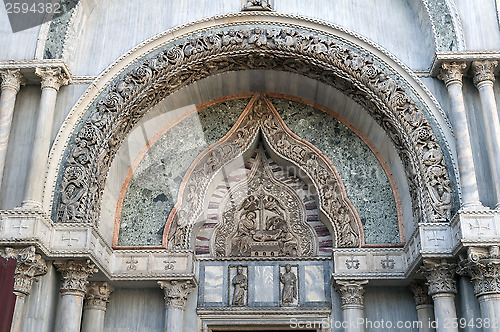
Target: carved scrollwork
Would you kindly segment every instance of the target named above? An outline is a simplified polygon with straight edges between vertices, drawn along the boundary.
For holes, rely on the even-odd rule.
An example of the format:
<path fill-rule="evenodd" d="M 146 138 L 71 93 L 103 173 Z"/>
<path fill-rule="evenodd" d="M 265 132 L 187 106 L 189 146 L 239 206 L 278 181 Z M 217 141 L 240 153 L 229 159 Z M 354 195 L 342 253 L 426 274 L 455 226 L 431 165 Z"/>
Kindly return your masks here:
<path fill-rule="evenodd" d="M 458 274 L 470 275 L 476 297 L 489 294 L 500 294 L 500 255 L 498 246 L 493 246 L 489 248 L 472 247 L 468 249 L 468 254 L 466 258 L 459 262 Z"/>
<path fill-rule="evenodd" d="M 434 295 L 440 293 L 457 293 L 455 277 L 456 272 L 457 264 L 452 262 L 448 262 L 446 259 L 438 260 L 429 259 L 425 259 L 421 268 L 420 267 L 420 271 L 427 279 L 427 283 L 428 287 L 429 295 Z"/>
<path fill-rule="evenodd" d="M 352 280 L 348 281 L 340 280 L 336 280 L 334 285 L 335 289 L 341 296 L 342 309 L 348 306 L 354 306 L 363 307 L 364 303 L 364 299 L 365 285 L 369 282 L 366 280 Z"/>
<path fill-rule="evenodd" d="M 334 230 L 337 247 L 358 247 L 362 242 L 362 229 L 359 216 L 348 199 L 339 176 L 332 164 L 323 154 L 312 145 L 294 135 L 285 125 L 268 99 L 256 95 L 251 101 L 236 123 L 226 136 L 202 152 L 191 166 L 183 179 L 176 206 L 172 211 L 167 222 L 168 245 L 172 248 L 188 248 L 191 229 L 200 214 L 207 189 L 213 175 L 229 162 L 244 152 L 253 142 L 260 130 L 274 152 L 292 162 L 303 170 L 318 189 L 320 209 L 330 221 Z M 257 217 L 254 211 L 250 211 L 245 206 L 250 198 L 254 197 L 254 204 L 263 204 L 266 199 L 274 199 L 284 205 L 295 202 L 295 207 L 288 207 L 287 211 L 299 211 L 299 199 L 292 199 L 293 194 L 284 189 L 265 191 L 260 188 L 266 176 L 257 176 L 260 164 L 262 169 L 259 174 L 267 174 L 268 183 L 273 183 L 273 176 L 265 169 L 263 160 L 252 169 L 251 181 L 245 185 L 253 186 L 251 192 L 260 192 L 260 198 L 248 195 L 246 191 L 232 191 L 230 197 L 237 203 L 228 204 L 228 208 L 221 212 L 223 221 L 216 231 L 214 248 L 216 256 L 249 256 L 251 251 L 249 242 L 259 242 L 255 235 L 243 235 L 252 231 L 270 231 L 262 228 L 252 229 L 244 224 L 253 225 Z M 313 245 L 310 240 L 313 236 L 301 222 L 301 217 L 287 212 L 287 216 L 275 213 L 275 217 L 280 218 L 282 227 L 286 227 L 287 233 L 291 238 L 277 246 L 276 253 L 280 255 L 309 256 L 314 252 Z M 229 244 L 229 238 L 237 241 Z M 297 245 L 294 251 L 292 243 Z M 288 192 L 289 198 L 283 197 Z"/>
<path fill-rule="evenodd" d="M 170 280 L 166 281 L 158 281 L 159 286 L 164 290 L 164 294 L 165 306 L 173 306 L 177 307 L 184 308 L 187 300 L 187 296 L 196 288 L 195 282 L 191 280 Z"/>
<path fill-rule="evenodd" d="M 61 293 L 74 292 L 84 294 L 88 291 L 87 290 L 88 278 L 98 271 L 95 267 L 96 266 L 89 261 L 91 260 L 81 261 L 75 261 L 70 260 L 66 261 L 60 261 L 54 262 L 54 264 L 62 275 L 62 283 L 60 289 Z"/>
<path fill-rule="evenodd" d="M 357 53 L 352 49 L 332 39 L 288 28 L 257 27 L 214 31 L 208 31 L 177 43 L 143 62 L 133 70 L 125 74 L 105 92 L 80 125 L 73 144 L 69 144 L 62 177 L 60 194 L 56 208 L 57 222 L 97 222 L 104 182 L 113 157 L 125 136 L 148 109 L 173 92 L 193 82 L 218 73 L 240 70 L 267 68 L 297 73 L 331 85 L 348 95 L 366 109 L 388 134 L 398 150 L 407 174 L 415 217 L 422 221 L 438 221 L 447 220 L 452 204 L 449 200 L 450 182 L 444 159 L 435 160 L 432 164 L 423 163 L 425 153 L 433 149 L 439 154 L 443 154 L 429 122 L 402 87 L 370 59 Z M 241 149 L 241 142 L 235 141 L 233 145 L 223 147 L 229 151 L 228 160 Z M 211 172 L 209 166 L 196 170 L 200 176 Z M 177 234 L 185 226 L 181 223 L 174 233 L 178 239 L 183 233 Z M 190 215 L 192 209 L 186 209 L 178 213 Z M 213 158 L 226 158 L 221 153 Z M 353 242 L 347 237 L 344 242 Z"/>
<path fill-rule="evenodd" d="M 0 256 L 1 256 L 7 259 L 12 258 L 18 260 L 14 274 L 14 292 L 29 296 L 33 281 L 38 281 L 39 277 L 46 274 L 48 270 L 45 262 L 38 253 L 36 254 L 34 246 L 23 248 L 14 248 L 8 247 L 0 251 Z"/>
<path fill-rule="evenodd" d="M 109 303 L 109 298 L 114 289 L 106 282 L 91 282 L 87 288 L 87 292 L 85 296 L 85 307 L 90 308 L 97 309 L 105 311 L 108 301 Z"/>

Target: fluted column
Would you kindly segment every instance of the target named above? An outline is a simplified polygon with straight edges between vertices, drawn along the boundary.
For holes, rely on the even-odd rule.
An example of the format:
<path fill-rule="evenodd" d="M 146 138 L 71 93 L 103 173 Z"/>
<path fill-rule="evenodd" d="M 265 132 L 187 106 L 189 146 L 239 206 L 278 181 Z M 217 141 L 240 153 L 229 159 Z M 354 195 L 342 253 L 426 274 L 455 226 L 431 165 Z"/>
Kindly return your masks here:
<path fill-rule="evenodd" d="M 451 104 L 451 116 L 453 123 L 458 161 L 459 173 L 462 191 L 462 203 L 464 209 L 473 209 L 482 206 L 479 200 L 479 196 L 476 176 L 473 161 L 470 137 L 462 89 L 462 79 L 463 71 L 466 67 L 465 62 L 451 62 L 442 64 L 438 78 L 444 81 L 446 85 Z"/>
<path fill-rule="evenodd" d="M 343 315 L 343 322 L 346 332 L 365 332 L 364 304 L 364 298 L 365 286 L 368 282 L 368 280 L 353 280 L 343 281 L 335 280 L 335 290 L 341 295 L 341 307 Z"/>
<path fill-rule="evenodd" d="M 487 146 L 488 150 L 488 157 L 492 173 L 492 182 L 494 187 L 496 203 L 495 209 L 500 209 L 500 122 L 494 94 L 493 85 L 495 80 L 494 71 L 498 64 L 497 60 L 486 60 L 484 61 L 474 61 L 471 66 L 473 77 L 473 81 L 479 91 L 485 125 Z"/>
<path fill-rule="evenodd" d="M 42 91 L 34 138 L 25 194 L 23 205 L 26 208 L 41 208 L 45 171 L 47 163 L 54 116 L 55 106 L 57 96 L 60 86 L 64 85 L 68 83 L 68 79 L 65 73 L 61 71 L 61 68 L 37 68 L 35 72 L 41 79 L 41 87 Z"/>
<path fill-rule="evenodd" d="M 437 326 L 436 327 L 436 332 L 457 332 L 459 328 L 455 328 L 450 324 L 445 324 L 446 322 L 457 318 L 455 302 L 456 286 L 455 276 L 457 264 L 448 262 L 446 259 L 437 260 L 425 259 L 423 265 L 420 270 L 426 278 L 429 289 L 429 295 L 431 295 L 434 303 L 434 313 Z"/>
<path fill-rule="evenodd" d="M 21 84 L 23 83 L 23 78 L 19 69 L 8 69 L 4 70 L 0 70 L 1 85 L 0 106 L 0 186 L 2 181 L 8 144 L 9 140 L 11 126 L 15 104 L 17 93 L 19 92 Z"/>
<path fill-rule="evenodd" d="M 474 288 L 474 292 L 479 302 L 481 311 L 481 315 L 484 323 L 487 319 L 492 322 L 500 320 L 500 255 L 498 246 L 493 246 L 489 248 L 475 248 L 473 247 L 468 249 L 468 257 L 460 262 L 459 273 L 469 275 L 471 279 Z"/>
<path fill-rule="evenodd" d="M 169 280 L 167 281 L 158 281 L 158 283 L 164 291 L 165 309 L 165 332 L 182 332 L 183 315 L 187 297 L 196 287 L 194 280 Z"/>
<path fill-rule="evenodd" d="M 106 282 L 93 282 L 88 285 L 85 300 L 82 327 L 82 332 L 100 332 L 104 331 L 104 321 L 107 303 L 108 303 L 110 295 L 113 291 L 113 288 Z"/>
<path fill-rule="evenodd" d="M 56 320 L 56 327 L 55 331 L 66 332 L 80 332 L 83 302 L 84 296 L 87 290 L 88 279 L 93 273 L 97 272 L 94 265 L 89 260 L 85 261 L 70 261 L 62 261 L 54 262 L 54 264 L 62 275 L 63 281 L 60 289 L 61 295 L 61 300 Z"/>
<path fill-rule="evenodd" d="M 11 332 L 16 332 L 20 331 L 24 306 L 26 298 L 30 293 L 33 281 L 38 281 L 38 277 L 39 277 L 47 273 L 47 267 L 45 262 L 40 255 L 35 253 L 35 247 L 33 246 L 23 248 L 12 248 L 8 247 L 1 251 L 0 252 L 1 256 L 7 259 L 12 258 L 17 260 L 17 263 L 14 276 L 14 287 L 13 291 L 16 296 L 16 301 L 11 328 Z"/>
<path fill-rule="evenodd" d="M 433 332 L 436 330 L 430 325 L 434 320 L 434 309 L 432 297 L 428 293 L 428 288 L 423 280 L 418 280 L 420 281 L 415 281 L 410 284 L 408 288 L 412 291 L 416 303 L 416 307 L 418 319 L 421 324 L 419 328 L 419 332 Z"/>

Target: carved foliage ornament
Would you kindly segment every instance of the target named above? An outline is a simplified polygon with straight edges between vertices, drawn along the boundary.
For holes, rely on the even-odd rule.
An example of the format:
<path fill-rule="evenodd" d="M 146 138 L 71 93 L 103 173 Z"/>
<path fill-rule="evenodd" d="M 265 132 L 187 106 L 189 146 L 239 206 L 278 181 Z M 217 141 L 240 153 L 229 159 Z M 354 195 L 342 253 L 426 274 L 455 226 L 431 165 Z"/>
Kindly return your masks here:
<path fill-rule="evenodd" d="M 457 264 L 446 261 L 446 259 L 439 260 L 425 259 L 421 268 L 420 267 L 420 272 L 426 277 L 429 290 L 429 295 L 432 295 L 440 293 L 457 293 L 455 277 L 456 272 Z"/>
<path fill-rule="evenodd" d="M 500 294 L 500 255 L 498 246 L 493 246 L 489 248 L 475 248 L 473 247 L 468 249 L 468 256 L 459 263 L 458 274 L 466 274 L 470 276 L 474 289 L 475 296 L 479 296 L 489 294 Z"/>
<path fill-rule="evenodd" d="M 473 76 L 473 81 L 475 86 L 484 81 L 489 81 L 493 83 L 495 80 L 494 71 L 498 64 L 498 61 L 494 60 L 486 60 L 482 61 L 473 61 L 471 65 L 472 72 Z"/>
<path fill-rule="evenodd" d="M 252 167 L 249 177 L 238 184 L 225 195 L 220 212 L 222 219 L 214 230 L 214 238 L 215 256 L 312 256 L 315 252 L 313 239 L 315 238 L 313 229 L 307 225 L 305 208 L 300 198 L 293 190 L 275 178 L 268 164 L 263 149 L 258 148 L 256 160 Z"/>
<path fill-rule="evenodd" d="M 433 300 L 432 299 L 429 295 L 429 291 L 427 285 L 423 280 L 418 280 L 420 281 L 415 281 L 411 283 L 410 282 L 409 288 L 412 292 L 414 295 L 414 297 L 417 307 L 418 305 L 433 304 Z"/>
<path fill-rule="evenodd" d="M 302 32 L 289 28 L 271 28 L 257 27 L 216 31 L 209 31 L 183 41 L 161 52 L 124 75 L 104 94 L 80 125 L 73 144 L 69 144 L 68 157 L 65 161 L 60 194 L 55 209 L 57 222 L 97 222 L 99 214 L 100 203 L 106 175 L 120 143 L 145 112 L 168 95 L 193 82 L 218 73 L 240 70 L 269 68 L 301 74 L 333 86 L 348 95 L 366 109 L 390 136 L 399 153 L 407 174 L 416 219 L 423 221 L 441 221 L 449 218 L 452 203 L 443 202 L 451 192 L 449 178 L 441 149 L 428 120 L 398 83 L 370 60 L 332 39 Z M 430 190 L 437 191 L 440 184 L 442 194 L 430 199 Z M 437 158 L 428 159 L 426 163 L 420 163 L 428 151 Z"/>
<path fill-rule="evenodd" d="M 66 261 L 60 261 L 54 262 L 54 264 L 62 275 L 63 282 L 62 282 L 60 290 L 62 293 L 71 292 L 86 293 L 87 291 L 88 278 L 98 271 L 95 267 L 96 266 L 89 261 L 91 260 L 81 261 L 75 261 L 70 260 Z"/>
<path fill-rule="evenodd" d="M 8 247 L 0 251 L 0 256 L 1 256 L 7 259 L 11 258 L 17 260 L 17 263 L 14 276 L 14 291 L 29 296 L 33 281 L 38 281 L 38 277 L 47 274 L 47 267 L 45 262 L 40 255 L 35 253 L 35 247 L 32 246 L 24 248 L 14 248 Z"/>
<path fill-rule="evenodd" d="M 341 281 L 335 280 L 335 289 L 341 296 L 342 310 L 346 306 L 350 306 L 354 305 L 363 307 L 364 299 L 365 286 L 368 282 L 367 280 L 363 280 L 357 281 L 358 280 L 345 281 Z"/>
<path fill-rule="evenodd" d="M 193 281 L 189 280 L 170 280 L 168 281 L 158 281 L 158 283 L 164 291 L 164 298 L 166 306 L 174 306 L 184 308 L 185 304 L 187 300 L 187 296 L 194 290 L 196 286 Z"/>
<path fill-rule="evenodd" d="M 2 91 L 4 89 L 12 89 L 18 92 L 20 88 L 20 86 L 24 84 L 24 79 L 19 69 L 5 69 L 0 71 L 1 87 Z"/>
<path fill-rule="evenodd" d="M 168 244 L 170 248 L 188 248 L 191 229 L 201 213 L 205 196 L 213 175 L 229 162 L 237 157 L 250 146 L 260 130 L 273 151 L 301 168 L 309 177 L 318 190 L 320 209 L 331 222 L 334 230 L 337 247 L 356 247 L 361 244 L 362 228 L 360 219 L 352 204 L 348 199 L 339 176 L 330 161 L 312 145 L 296 136 L 287 128 L 268 99 L 256 95 L 251 101 L 236 123 L 226 136 L 202 152 L 188 170 L 181 184 L 176 205 L 169 216 L 164 236 L 168 235 Z M 238 227 L 234 218 L 245 218 L 257 219 L 257 215 L 242 214 L 243 195 L 249 200 L 246 193 L 240 192 L 241 202 L 224 212 L 223 223 L 216 235 L 216 255 L 223 256 L 235 254 L 229 250 L 229 245 L 223 236 L 239 236 L 229 233 L 236 231 Z M 296 216 L 287 221 L 294 231 L 288 234 L 296 240 L 285 241 L 291 245 L 294 241 L 297 245 L 298 255 L 311 255 L 314 250 L 310 241 L 312 237 L 300 221 L 300 217 Z M 256 177 L 257 166 L 251 177 L 257 179 L 251 183 L 257 191 L 262 177 Z M 262 191 L 262 201 L 278 194 L 272 190 L 266 194 Z M 243 244 L 239 240 L 239 244 L 232 244 L 240 249 Z M 287 191 L 280 194 L 293 195 Z M 245 223 L 254 223 L 251 219 Z"/>
<path fill-rule="evenodd" d="M 109 301 L 110 294 L 115 290 L 106 282 L 93 282 L 88 285 L 87 290 L 85 297 L 85 307 L 90 308 L 95 308 L 106 311 L 106 306 Z"/>

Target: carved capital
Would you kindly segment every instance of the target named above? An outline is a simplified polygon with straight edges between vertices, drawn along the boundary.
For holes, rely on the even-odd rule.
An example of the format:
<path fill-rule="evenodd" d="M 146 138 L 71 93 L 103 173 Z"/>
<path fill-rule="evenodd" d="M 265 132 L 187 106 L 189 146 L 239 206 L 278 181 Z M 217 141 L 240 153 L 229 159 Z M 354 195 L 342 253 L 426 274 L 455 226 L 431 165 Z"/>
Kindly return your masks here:
<path fill-rule="evenodd" d="M 246 1 L 245 5 L 243 6 L 242 11 L 272 11 L 272 6 L 270 2 L 270 0 L 248 0 L 250 1 Z"/>
<path fill-rule="evenodd" d="M 89 261 L 91 260 L 81 261 L 73 261 L 70 260 L 66 261 L 60 261 L 54 262 L 54 264 L 62 275 L 63 281 L 60 289 L 61 293 L 75 292 L 83 294 L 87 291 L 88 278 L 93 274 L 98 271 L 95 267 L 96 266 Z"/>
<path fill-rule="evenodd" d="M 365 286 L 368 282 L 368 280 L 360 280 L 338 281 L 336 279 L 334 287 L 335 289 L 341 296 L 342 310 L 344 310 L 346 306 L 363 306 L 364 298 Z"/>
<path fill-rule="evenodd" d="M 466 67 L 466 62 L 443 62 L 441 66 L 439 73 L 437 77 L 438 79 L 443 80 L 447 87 L 451 84 L 455 83 L 462 84 L 462 80 L 463 72 Z"/>
<path fill-rule="evenodd" d="M 414 298 L 417 306 L 422 305 L 429 304 L 433 304 L 433 301 L 431 296 L 429 296 L 429 292 L 427 284 L 422 280 L 418 280 L 411 283 L 410 282 L 409 288 L 412 292 L 414 294 Z"/>
<path fill-rule="evenodd" d="M 428 295 L 434 295 L 440 293 L 457 293 L 455 277 L 457 264 L 448 262 L 446 259 L 438 260 L 428 259 L 424 259 L 423 265 L 420 269 L 420 272 L 426 277 L 429 290 Z"/>
<path fill-rule="evenodd" d="M 85 308 L 104 310 L 105 312 L 108 301 L 109 303 L 109 298 L 114 289 L 106 282 L 91 282 L 87 287 L 87 292 L 85 298 Z"/>
<path fill-rule="evenodd" d="M 482 82 L 486 81 L 495 82 L 494 71 L 498 64 L 498 61 L 494 60 L 485 60 L 483 61 L 472 61 L 471 68 L 473 76 L 473 83 L 477 86 Z"/>
<path fill-rule="evenodd" d="M 467 258 L 461 260 L 459 264 L 458 273 L 464 275 L 470 275 L 476 297 L 489 294 L 500 294 L 500 263 L 499 246 L 493 246 L 489 248 L 477 248 L 473 247 L 469 248 Z"/>
<path fill-rule="evenodd" d="M 41 86 L 42 90 L 46 88 L 51 88 L 59 91 L 60 86 L 69 84 L 69 79 L 66 73 L 62 71 L 60 67 L 54 68 L 36 68 L 35 74 L 41 78 Z"/>
<path fill-rule="evenodd" d="M 169 280 L 167 281 L 158 281 L 158 283 L 164 291 L 165 306 L 174 306 L 183 309 L 187 300 L 187 296 L 195 289 L 196 285 L 193 280 Z"/>
<path fill-rule="evenodd" d="M 7 259 L 11 258 L 17 260 L 17 263 L 14 276 L 14 292 L 24 295 L 29 295 L 33 281 L 38 281 L 38 277 L 39 277 L 47 273 L 47 267 L 45 262 L 40 255 L 35 253 L 35 247 L 33 246 L 23 248 L 15 248 L 7 247 L 0 251 L 0 255 Z"/>
<path fill-rule="evenodd" d="M 16 91 L 16 93 L 19 92 L 21 84 L 22 85 L 24 85 L 24 79 L 21 73 L 20 74 L 20 69 L 6 69 L 4 70 L 0 70 L 0 77 L 2 82 L 1 84 L 1 88 L 2 90 L 7 89 L 12 89 Z"/>

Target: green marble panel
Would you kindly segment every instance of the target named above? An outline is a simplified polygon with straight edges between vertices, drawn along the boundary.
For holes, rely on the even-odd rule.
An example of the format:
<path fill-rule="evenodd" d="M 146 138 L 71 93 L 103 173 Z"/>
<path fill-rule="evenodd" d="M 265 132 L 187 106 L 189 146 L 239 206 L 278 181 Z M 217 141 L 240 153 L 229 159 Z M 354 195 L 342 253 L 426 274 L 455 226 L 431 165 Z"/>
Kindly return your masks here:
<path fill-rule="evenodd" d="M 222 138 L 232 127 L 248 103 L 250 99 L 240 99 L 225 102 L 209 107 L 188 117 L 168 131 L 149 149 L 135 171 L 127 189 L 122 208 L 118 244 L 135 246 L 144 245 L 161 245 L 164 225 L 169 214 L 176 202 L 179 187 L 185 173 L 198 154 L 202 152 L 206 147 Z"/>
<path fill-rule="evenodd" d="M 358 212 L 364 227 L 366 243 L 399 243 L 399 231 L 395 199 L 387 176 L 374 154 L 364 142 L 353 132 L 343 124 L 329 115 L 315 108 L 300 103 L 282 99 L 272 99 L 273 103 L 286 124 L 293 132 L 316 146 L 333 162 L 346 188 L 347 195 Z"/>

